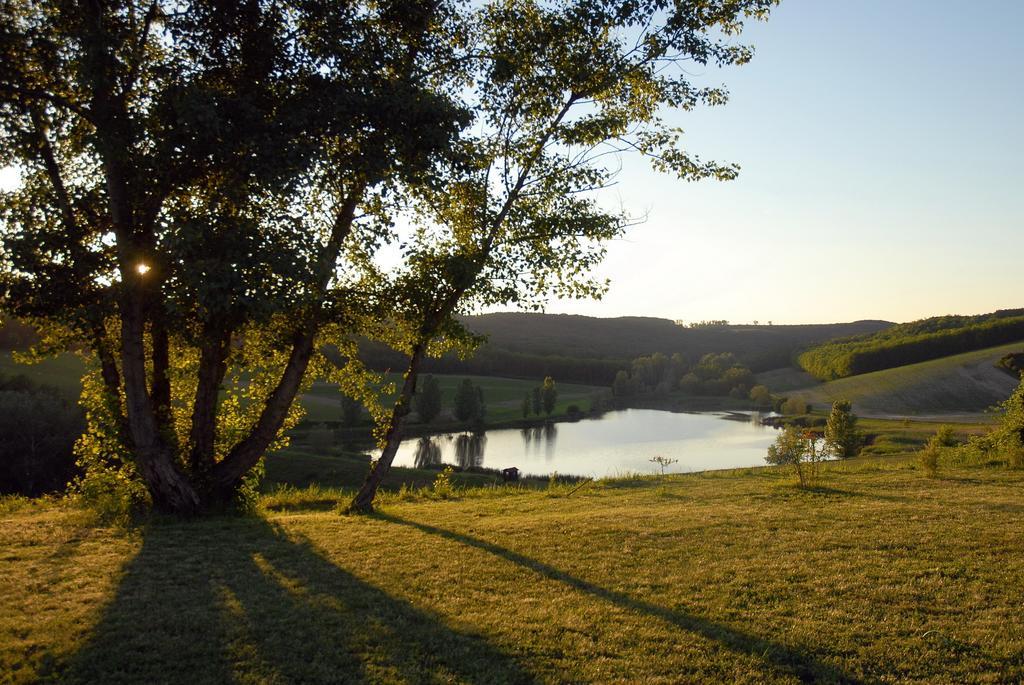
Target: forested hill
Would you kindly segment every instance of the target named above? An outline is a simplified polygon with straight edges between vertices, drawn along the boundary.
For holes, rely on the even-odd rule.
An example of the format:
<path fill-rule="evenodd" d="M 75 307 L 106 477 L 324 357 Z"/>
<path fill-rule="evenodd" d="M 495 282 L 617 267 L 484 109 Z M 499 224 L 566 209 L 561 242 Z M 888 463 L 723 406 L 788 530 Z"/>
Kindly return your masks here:
<path fill-rule="evenodd" d="M 833 340 L 805 351 L 799 357 L 799 365 L 821 380 L 831 380 L 910 364 L 1024 340 L 1024 309 L 1008 309 L 980 315 L 933 317 L 899 325 L 871 334 Z"/>
<path fill-rule="evenodd" d="M 466 317 L 464 322 L 470 330 L 485 335 L 488 341 L 473 358 L 464 361 L 451 357 L 428 362 L 428 370 L 438 372 L 537 377 L 549 374 L 561 380 L 606 385 L 611 383 L 617 370 L 628 367 L 633 358 L 658 352 L 668 355 L 678 352 L 695 362 L 706 353 L 732 352 L 743 363 L 755 371 L 790 365 L 796 351 L 835 338 L 876 332 L 894 325 L 883 321 L 861 321 L 849 323 L 801 325 L 727 325 L 689 328 L 666 319 L 643 317 L 600 318 L 575 315 L 561 315 L 534 313 L 495 313 Z M 399 356 L 379 346 L 367 346 L 364 357 L 371 366 L 399 368 L 402 362 Z"/>
<path fill-rule="evenodd" d="M 656 352 L 670 354 L 677 352 L 698 356 L 711 352 L 733 352 L 754 367 L 769 368 L 790 364 L 794 349 L 838 337 L 878 332 L 894 324 L 882 321 L 860 321 L 851 323 L 800 325 L 729 325 L 698 327 L 683 327 L 667 319 L 644 317 L 599 318 L 576 315 L 528 313 L 496 313 L 466 317 L 465 322 L 470 329 L 487 336 L 490 347 L 543 355 L 563 355 L 582 358 L 631 358 Z"/>

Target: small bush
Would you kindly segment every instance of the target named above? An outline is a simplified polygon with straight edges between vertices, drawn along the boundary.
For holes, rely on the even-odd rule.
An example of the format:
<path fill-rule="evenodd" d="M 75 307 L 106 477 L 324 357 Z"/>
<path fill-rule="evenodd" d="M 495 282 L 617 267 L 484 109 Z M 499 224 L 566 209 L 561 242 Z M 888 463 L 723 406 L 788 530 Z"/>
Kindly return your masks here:
<path fill-rule="evenodd" d="M 787 415 L 800 415 L 807 414 L 809 410 L 808 404 L 803 400 L 799 398 L 787 398 L 782 404 L 780 408 L 781 413 Z"/>
<path fill-rule="evenodd" d="M 940 427 L 933 438 L 940 447 L 956 447 L 959 443 L 952 426 L 945 424 Z"/>
<path fill-rule="evenodd" d="M 441 499 L 447 499 L 455 495 L 455 489 L 451 479 L 454 470 L 452 466 L 448 464 L 436 477 L 432 486 L 432 490 L 435 496 Z"/>
<path fill-rule="evenodd" d="M 917 453 L 917 463 L 929 478 L 935 478 L 938 474 L 941 446 L 934 435 L 922 450 Z"/>
<path fill-rule="evenodd" d="M 917 453 L 917 463 L 925 472 L 928 477 L 933 478 L 937 476 L 942 454 L 948 448 L 957 446 L 957 442 L 953 434 L 953 430 L 949 425 L 944 425 L 930 438 L 922 450 Z"/>

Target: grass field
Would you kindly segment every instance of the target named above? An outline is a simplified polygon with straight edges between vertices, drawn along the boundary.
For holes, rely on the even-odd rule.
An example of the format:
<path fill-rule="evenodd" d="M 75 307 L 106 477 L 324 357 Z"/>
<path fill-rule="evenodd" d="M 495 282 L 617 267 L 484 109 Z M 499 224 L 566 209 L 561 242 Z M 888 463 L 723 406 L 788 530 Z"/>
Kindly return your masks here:
<path fill-rule="evenodd" d="M 376 517 L 352 518 L 304 507 L 189 522 L 158 521 L 131 531 L 94 526 L 82 513 L 52 504 L 8 504 L 0 522 L 0 676 L 6 682 L 128 683 L 435 682 L 498 683 L 559 682 L 1019 682 L 1024 676 L 1024 617 L 1021 607 L 1024 472 L 997 467 L 943 468 L 938 479 L 927 479 L 904 457 L 834 463 L 816 491 L 799 491 L 786 471 L 759 469 L 598 483 L 573 494 L 519 491 L 445 501 L 392 502 Z"/>
<path fill-rule="evenodd" d="M 265 459 L 265 477 L 262 484 L 264 492 L 274 492 L 282 486 L 304 488 L 314 485 L 321 488 L 342 489 L 352 494 L 367 475 L 369 468 L 369 454 L 342 451 L 336 448 L 321 450 L 310 450 L 300 445 L 268 455 Z M 402 467 L 392 467 L 383 480 L 382 489 L 394 491 L 404 486 L 413 488 L 430 486 L 438 475 L 439 470 Z M 460 471 L 453 474 L 452 479 L 459 486 L 472 487 L 496 484 L 500 479 L 495 472 Z M 547 483 L 546 479 L 536 479 L 541 483 Z"/>
<path fill-rule="evenodd" d="M 996 368 L 993 364 L 1006 353 L 1024 351 L 1022 342 L 841 379 L 800 389 L 790 389 L 785 395 L 802 397 L 813 405 L 823 407 L 838 399 L 850 399 L 857 413 L 866 416 L 944 417 L 948 420 L 978 420 L 983 418 L 986 409 L 1006 399 L 1018 384 L 1010 375 Z"/>

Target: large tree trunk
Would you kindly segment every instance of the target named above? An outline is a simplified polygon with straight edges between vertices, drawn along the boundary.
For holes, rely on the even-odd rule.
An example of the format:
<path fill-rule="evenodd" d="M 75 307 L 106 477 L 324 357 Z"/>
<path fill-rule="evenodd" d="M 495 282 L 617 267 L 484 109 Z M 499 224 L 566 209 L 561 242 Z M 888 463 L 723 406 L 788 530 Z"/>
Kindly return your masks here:
<path fill-rule="evenodd" d="M 147 365 L 144 340 L 147 302 L 145 282 L 138 270 L 145 247 L 134 213 L 141 204 L 132 193 L 132 181 L 136 179 L 131 158 L 134 146 L 125 96 L 118 89 L 118 66 L 112 35 L 102 3 L 87 2 L 78 5 L 82 15 L 87 58 L 82 66 L 91 89 L 91 108 L 98 151 L 102 162 L 113 231 L 116 237 L 120 275 L 121 369 L 126 400 L 128 432 L 138 468 L 158 510 L 188 515 L 198 510 L 199 498 L 177 465 L 172 451 L 161 437 L 147 388 Z"/>
<path fill-rule="evenodd" d="M 216 337 L 204 339 L 201 345 L 199 368 L 191 422 L 189 464 L 192 477 L 201 480 L 208 475 L 214 464 L 217 410 L 219 393 L 227 368 L 226 362 L 230 347 L 230 332 L 217 332 Z"/>
<path fill-rule="evenodd" d="M 387 474 L 392 464 L 403 436 L 405 420 L 410 412 L 419 373 L 426 347 L 426 343 L 418 343 L 413 350 L 400 395 L 393 408 L 384 446 L 381 455 L 373 465 L 360 489 L 348 507 L 349 513 L 371 513 L 377 492 L 383 479 Z"/>
<path fill-rule="evenodd" d="M 214 501 L 227 502 L 233 497 L 246 474 L 258 463 L 284 424 L 307 370 L 320 324 L 315 314 L 308 317 L 304 325 L 295 332 L 290 356 L 280 379 L 268 398 L 254 427 L 244 439 L 234 446 L 225 458 L 213 467 L 210 480 L 211 496 Z M 330 236 L 320 254 L 317 288 L 322 294 L 329 287 L 343 242 L 350 234 L 356 208 L 365 187 L 357 184 L 342 201 L 335 219 Z"/>
<path fill-rule="evenodd" d="M 163 313 L 158 302 L 154 302 L 149 309 L 151 354 L 151 385 L 150 398 L 158 429 L 166 436 L 171 435 L 171 393 L 169 347 L 169 338 Z M 158 300 L 156 293 L 150 292 L 150 300 Z M 148 283 L 148 289 L 152 291 L 156 289 L 153 283 Z"/>
<path fill-rule="evenodd" d="M 296 333 L 289 359 L 278 383 L 268 398 L 252 431 L 229 452 L 227 456 L 212 469 L 210 482 L 212 498 L 216 501 L 225 502 L 231 499 L 245 476 L 257 463 L 281 429 L 299 389 L 310 360 L 318 327 L 310 324 L 306 330 Z"/>
<path fill-rule="evenodd" d="M 146 364 L 143 334 L 144 330 L 143 309 L 140 299 L 128 291 L 122 299 L 121 321 L 122 325 L 122 362 L 129 433 L 140 474 L 145 481 L 156 508 L 171 513 L 190 516 L 199 510 L 199 497 L 175 462 L 175 456 L 161 436 L 146 388 Z"/>

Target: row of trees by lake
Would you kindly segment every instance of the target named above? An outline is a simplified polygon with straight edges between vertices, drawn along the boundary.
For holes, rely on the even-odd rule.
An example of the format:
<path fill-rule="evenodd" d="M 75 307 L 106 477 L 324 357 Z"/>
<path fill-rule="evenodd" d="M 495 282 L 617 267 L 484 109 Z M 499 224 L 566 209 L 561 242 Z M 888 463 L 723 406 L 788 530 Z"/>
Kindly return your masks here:
<path fill-rule="evenodd" d="M 678 353 L 668 356 L 659 352 L 634 359 L 630 371 L 620 370 L 612 385 L 613 393 L 616 398 L 626 398 L 644 396 L 664 397 L 675 391 L 701 396 L 728 396 L 740 399 L 747 399 L 757 379 L 751 370 L 739 362 L 733 353 L 711 353 L 703 355 L 694 365 L 682 354 Z"/>

